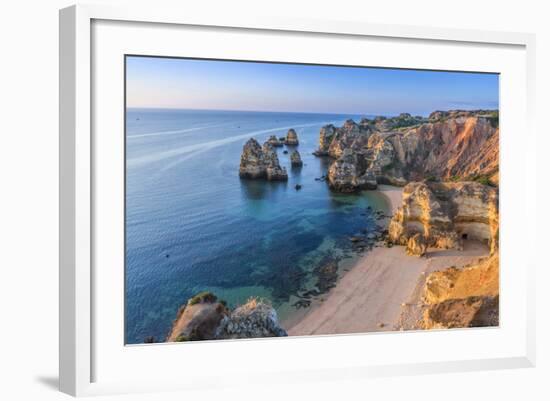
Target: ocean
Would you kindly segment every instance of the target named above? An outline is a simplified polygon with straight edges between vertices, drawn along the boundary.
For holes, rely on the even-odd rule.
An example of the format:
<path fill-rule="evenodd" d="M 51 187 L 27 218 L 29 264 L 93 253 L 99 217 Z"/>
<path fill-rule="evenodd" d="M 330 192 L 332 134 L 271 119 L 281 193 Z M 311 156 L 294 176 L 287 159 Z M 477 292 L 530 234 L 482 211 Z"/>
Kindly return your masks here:
<path fill-rule="evenodd" d="M 312 290 L 314 295 L 327 291 L 333 283 L 320 268 L 328 263 L 337 264 L 337 275 L 342 275 L 358 256 L 348 238 L 376 224 L 370 210 L 387 210 L 388 205 L 381 194 L 371 191 L 348 195 L 331 193 L 326 182 L 314 180 L 326 174 L 330 159 L 316 157 L 311 154 L 318 146 L 319 129 L 328 122 L 340 126 L 348 117 L 357 120 L 364 116 L 323 114 L 153 109 L 129 109 L 126 115 L 126 220 L 125 339 L 127 344 L 143 343 L 151 335 L 158 341 L 164 340 L 180 306 L 198 292 L 210 290 L 234 308 L 251 297 L 260 297 L 270 301 L 283 321 L 299 311 L 301 298 L 296 295 Z M 271 135 L 284 136 L 290 127 L 296 130 L 300 143 L 298 148 L 304 164 L 302 168 L 291 168 L 289 155 L 282 152 L 288 147 L 276 148 L 280 163 L 288 169 L 289 182 L 275 182 L 242 180 L 237 176 L 243 144 L 252 136 L 262 143 Z M 296 184 L 302 184 L 300 191 L 295 189 Z"/>

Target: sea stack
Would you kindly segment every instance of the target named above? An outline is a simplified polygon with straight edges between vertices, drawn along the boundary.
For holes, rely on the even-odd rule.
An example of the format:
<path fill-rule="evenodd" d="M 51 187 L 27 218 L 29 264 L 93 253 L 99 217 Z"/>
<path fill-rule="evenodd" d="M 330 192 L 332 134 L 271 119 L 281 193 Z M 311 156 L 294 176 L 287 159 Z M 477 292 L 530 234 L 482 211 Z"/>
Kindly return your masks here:
<path fill-rule="evenodd" d="M 266 177 L 268 181 L 284 181 L 288 180 L 286 168 L 280 166 L 278 157 L 276 152 L 270 144 L 267 141 L 262 148 L 266 170 Z"/>
<path fill-rule="evenodd" d="M 287 135 L 285 140 L 285 144 L 291 146 L 296 146 L 300 143 L 299 142 L 297 134 L 294 129 L 293 130 L 292 128 L 288 130 Z"/>
<path fill-rule="evenodd" d="M 266 177 L 266 170 L 263 152 L 259 143 L 253 137 L 245 143 L 241 156 L 239 174 L 240 178 L 258 179 Z"/>
<path fill-rule="evenodd" d="M 247 179 L 266 179 L 270 181 L 280 181 L 289 179 L 286 170 L 280 166 L 277 154 L 271 145 L 267 141 L 262 148 L 255 139 L 251 138 L 245 143 L 241 157 L 239 172 L 239 177 Z"/>
<path fill-rule="evenodd" d="M 282 147 L 283 145 L 283 143 L 274 135 L 272 135 L 268 138 L 267 143 L 274 147 Z"/>
<path fill-rule="evenodd" d="M 299 167 L 303 166 L 303 163 L 300 154 L 297 150 L 294 150 L 291 154 L 290 156 L 291 164 L 292 167 Z"/>

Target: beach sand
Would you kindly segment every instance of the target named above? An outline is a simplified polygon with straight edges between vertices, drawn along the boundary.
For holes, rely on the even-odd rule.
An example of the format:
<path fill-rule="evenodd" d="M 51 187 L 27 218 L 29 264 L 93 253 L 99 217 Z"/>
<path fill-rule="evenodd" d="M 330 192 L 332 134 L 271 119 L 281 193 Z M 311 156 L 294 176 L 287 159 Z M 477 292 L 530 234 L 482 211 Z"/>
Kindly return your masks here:
<path fill-rule="evenodd" d="M 289 335 L 309 335 L 353 333 L 397 330 L 407 313 L 407 308 L 411 307 L 410 300 L 417 302 L 417 295 L 423 284 L 425 276 L 433 271 L 452 266 L 461 267 L 488 255 L 489 251 L 485 245 L 472 241 L 465 241 L 464 251 L 429 249 L 427 257 L 420 258 L 406 255 L 404 246 L 395 246 L 391 248 L 378 247 L 361 257 L 352 269 L 341 278 L 335 287 L 323 298 L 314 302 L 307 312 L 299 321 L 283 322 L 287 329 Z M 402 188 L 381 185 L 379 191 L 388 197 L 393 213 L 401 203 Z"/>

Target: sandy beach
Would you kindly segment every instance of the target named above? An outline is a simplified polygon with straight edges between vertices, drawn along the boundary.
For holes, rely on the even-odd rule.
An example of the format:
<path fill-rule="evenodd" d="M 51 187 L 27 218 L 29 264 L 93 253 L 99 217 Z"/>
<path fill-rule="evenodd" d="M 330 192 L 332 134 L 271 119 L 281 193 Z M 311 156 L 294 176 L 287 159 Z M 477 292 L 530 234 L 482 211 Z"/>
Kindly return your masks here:
<path fill-rule="evenodd" d="M 341 278 L 337 284 L 323 300 L 313 303 L 307 314 L 299 321 L 287 327 L 289 335 L 307 335 L 336 334 L 395 330 L 400 328 L 403 312 L 410 306 L 410 302 L 415 300 L 427 274 L 440 269 L 451 266 L 461 267 L 471 263 L 488 254 L 487 247 L 476 241 L 465 241 L 464 251 L 430 249 L 426 257 L 420 258 L 406 255 L 404 246 L 395 246 L 391 248 L 377 247 L 359 259 L 355 266 Z M 401 202 L 402 188 L 382 185 L 378 190 L 388 198 L 393 214 Z"/>

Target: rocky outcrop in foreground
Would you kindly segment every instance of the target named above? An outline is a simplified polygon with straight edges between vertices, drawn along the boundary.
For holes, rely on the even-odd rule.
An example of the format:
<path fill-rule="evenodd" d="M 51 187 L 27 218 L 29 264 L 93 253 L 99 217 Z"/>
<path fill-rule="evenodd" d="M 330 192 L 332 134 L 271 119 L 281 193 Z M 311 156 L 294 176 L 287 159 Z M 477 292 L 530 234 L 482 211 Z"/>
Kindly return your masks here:
<path fill-rule="evenodd" d="M 427 246 L 446 249 L 462 249 L 462 239 L 471 239 L 485 242 L 494 254 L 498 247 L 498 189 L 474 182 L 439 183 L 435 182 L 413 182 L 404 187 L 402 204 L 390 221 L 388 239 L 396 244 L 407 245 L 411 250 L 411 254 L 419 254 L 414 243 L 423 240 Z M 409 244 L 412 238 L 413 243 Z"/>
<path fill-rule="evenodd" d="M 355 170 L 362 176 L 367 170 L 370 175 L 374 175 L 378 183 L 397 185 L 404 185 L 408 182 L 426 179 L 441 181 L 476 181 L 486 184 L 498 185 L 499 158 L 498 153 L 499 130 L 498 111 L 476 110 L 478 111 L 438 111 L 431 114 L 429 118 L 413 117 L 407 113 L 391 118 L 362 119 L 359 124 L 349 119 L 340 129 L 329 124 L 321 129 L 319 137 L 319 148 L 314 154 L 318 156 L 328 156 L 338 160 L 344 156 L 344 151 L 349 149 L 357 156 Z M 340 185 L 334 189 L 355 187 L 351 181 L 361 181 L 350 175 L 348 185 Z M 363 189 L 358 185 L 355 190 Z"/>
<path fill-rule="evenodd" d="M 247 303 L 232 310 L 228 309 L 223 301 L 218 300 L 214 294 L 207 292 L 196 295 L 192 298 L 179 310 L 170 332 L 166 340 L 168 342 L 178 342 L 204 340 L 232 339 L 287 336 L 286 332 L 279 324 L 276 311 L 268 304 L 257 299 L 250 299 Z"/>
<path fill-rule="evenodd" d="M 270 181 L 285 181 L 289 178 L 286 169 L 280 166 L 277 154 L 268 141 L 261 147 L 255 139 L 251 138 L 244 145 L 240 163 L 239 174 L 240 178 L 255 179 L 266 179 Z"/>
<path fill-rule="evenodd" d="M 295 146 L 299 145 L 299 142 L 297 134 L 294 129 L 289 129 L 289 130 L 287 133 L 284 143 L 289 146 Z"/>
<path fill-rule="evenodd" d="M 499 322 L 499 258 L 497 253 L 490 257 L 482 259 L 477 263 L 462 269 L 452 267 L 432 273 L 427 277 L 422 300 L 424 304 L 423 319 L 420 324 L 423 329 L 493 326 L 498 326 Z"/>

